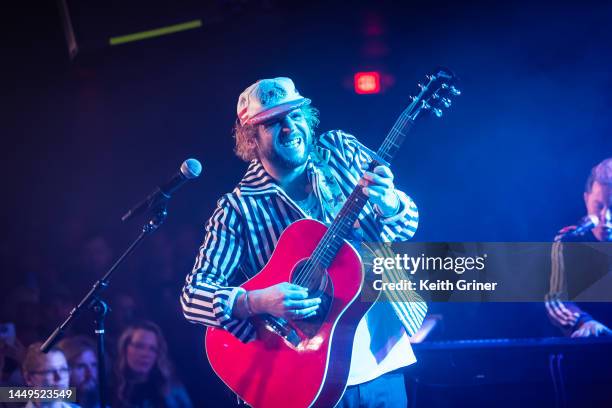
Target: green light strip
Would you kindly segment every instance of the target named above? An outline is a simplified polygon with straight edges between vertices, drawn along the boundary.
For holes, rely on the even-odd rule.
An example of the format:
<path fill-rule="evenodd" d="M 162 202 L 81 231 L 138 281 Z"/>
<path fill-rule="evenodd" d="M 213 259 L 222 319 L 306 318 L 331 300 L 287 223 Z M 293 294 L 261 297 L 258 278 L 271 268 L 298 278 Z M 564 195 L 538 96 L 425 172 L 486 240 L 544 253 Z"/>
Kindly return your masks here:
<path fill-rule="evenodd" d="M 109 41 L 110 45 L 117 45 L 165 35 L 187 30 L 202 27 L 202 20 L 194 20 L 187 22 L 169 26 L 146 31 L 110 38 Z"/>

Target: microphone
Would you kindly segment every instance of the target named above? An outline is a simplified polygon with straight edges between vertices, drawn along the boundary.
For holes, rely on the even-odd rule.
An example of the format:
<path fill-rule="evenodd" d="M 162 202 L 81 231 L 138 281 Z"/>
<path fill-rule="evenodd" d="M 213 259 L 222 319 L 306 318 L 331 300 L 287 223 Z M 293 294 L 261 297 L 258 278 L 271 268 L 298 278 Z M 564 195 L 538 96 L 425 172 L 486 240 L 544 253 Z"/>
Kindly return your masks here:
<path fill-rule="evenodd" d="M 568 232 L 568 235 L 573 236 L 580 236 L 594 228 L 599 224 L 599 220 L 597 216 L 591 214 L 587 215 L 580 219 L 575 229 Z"/>
<path fill-rule="evenodd" d="M 170 179 L 165 183 L 159 186 L 150 194 L 146 198 L 136 205 L 120 218 L 124 222 L 147 210 L 156 208 L 170 199 L 173 193 L 189 180 L 199 177 L 202 170 L 202 165 L 198 160 L 191 158 L 184 161 L 181 166 L 179 171 Z"/>

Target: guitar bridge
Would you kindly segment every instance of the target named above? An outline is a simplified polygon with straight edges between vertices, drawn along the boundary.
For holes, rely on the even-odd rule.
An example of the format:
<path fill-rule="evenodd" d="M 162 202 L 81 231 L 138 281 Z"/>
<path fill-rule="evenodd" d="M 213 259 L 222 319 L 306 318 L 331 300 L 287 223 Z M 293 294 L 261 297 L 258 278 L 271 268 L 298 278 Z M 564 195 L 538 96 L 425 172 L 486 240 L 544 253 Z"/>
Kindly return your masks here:
<path fill-rule="evenodd" d="M 289 343 L 295 347 L 299 347 L 298 346 L 302 340 L 296 331 L 285 319 L 277 317 L 271 315 L 267 315 L 263 318 L 264 326 L 265 328 L 278 335 L 284 339 Z"/>

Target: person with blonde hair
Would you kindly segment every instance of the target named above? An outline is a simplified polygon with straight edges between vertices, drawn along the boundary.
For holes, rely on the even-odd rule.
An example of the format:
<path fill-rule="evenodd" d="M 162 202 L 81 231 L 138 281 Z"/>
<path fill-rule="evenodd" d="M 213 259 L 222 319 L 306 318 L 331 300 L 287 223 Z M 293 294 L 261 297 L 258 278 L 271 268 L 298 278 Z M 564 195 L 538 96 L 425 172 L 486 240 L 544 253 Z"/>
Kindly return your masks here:
<path fill-rule="evenodd" d="M 22 371 L 24 380 L 27 386 L 39 388 L 46 387 L 51 387 L 61 389 L 69 389 L 70 370 L 63 352 L 58 348 L 52 348 L 46 353 L 40 352 L 41 342 L 30 344 L 25 354 L 22 364 Z M 79 406 L 62 400 L 57 400 L 53 401 L 29 401 L 25 408 L 62 408 L 77 407 Z"/>
<path fill-rule="evenodd" d="M 118 352 L 115 371 L 116 379 L 115 396 L 116 400 L 112 407 L 139 408 L 155 407 L 160 408 L 191 408 L 192 404 L 184 386 L 179 382 L 175 375 L 173 366 L 168 356 L 167 343 L 158 325 L 150 321 L 143 321 L 127 327 L 121 335 L 118 342 Z"/>

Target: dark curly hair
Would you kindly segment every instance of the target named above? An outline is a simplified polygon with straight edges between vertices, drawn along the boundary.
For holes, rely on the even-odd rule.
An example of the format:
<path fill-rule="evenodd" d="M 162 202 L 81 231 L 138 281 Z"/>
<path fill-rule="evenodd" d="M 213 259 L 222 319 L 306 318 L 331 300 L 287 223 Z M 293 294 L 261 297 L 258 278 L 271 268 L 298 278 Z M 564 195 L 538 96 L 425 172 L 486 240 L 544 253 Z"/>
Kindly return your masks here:
<path fill-rule="evenodd" d="M 257 134 L 258 125 L 241 125 L 238 119 L 235 124 L 233 136 L 236 144 L 234 151 L 237 156 L 245 162 L 249 162 L 257 158 L 257 146 L 255 141 Z M 316 142 L 315 134 L 314 131 L 319 124 L 319 113 L 318 109 L 310 105 L 305 105 L 300 108 L 311 131 Z"/>

